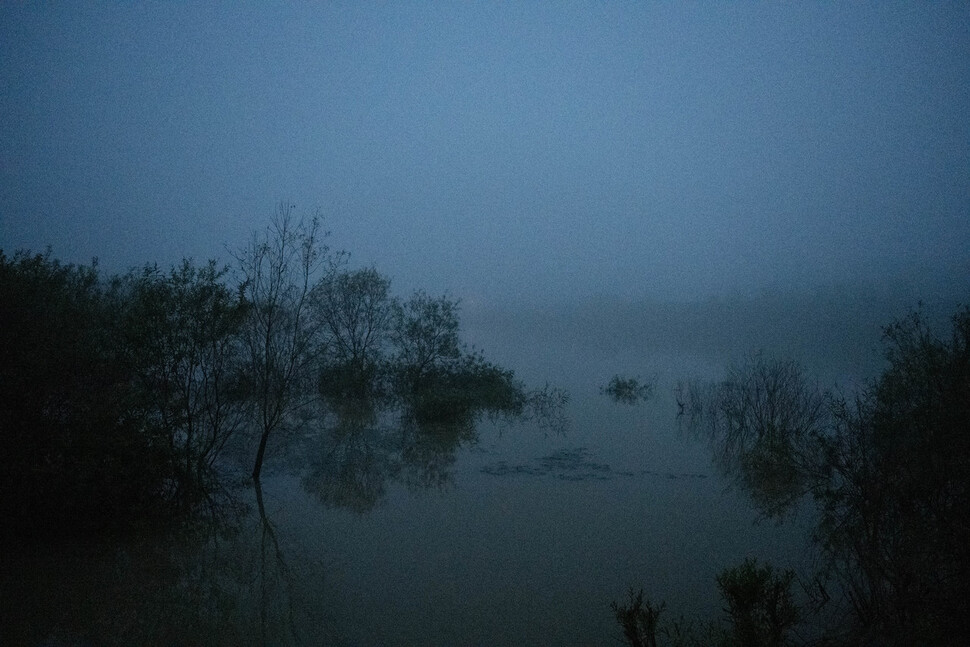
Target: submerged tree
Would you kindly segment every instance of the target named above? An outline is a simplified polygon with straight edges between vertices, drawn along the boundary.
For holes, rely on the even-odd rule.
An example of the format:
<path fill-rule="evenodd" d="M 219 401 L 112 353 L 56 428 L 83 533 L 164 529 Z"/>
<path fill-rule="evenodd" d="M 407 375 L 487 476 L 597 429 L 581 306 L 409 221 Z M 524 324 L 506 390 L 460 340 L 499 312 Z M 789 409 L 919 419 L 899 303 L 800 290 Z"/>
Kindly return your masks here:
<path fill-rule="evenodd" d="M 495 413 L 521 414 L 528 398 L 523 385 L 516 380 L 513 373 L 488 362 L 480 352 L 468 348 L 460 341 L 459 302 L 444 296 L 435 298 L 419 291 L 404 302 L 394 302 L 389 337 L 392 354 L 388 362 L 388 372 L 392 377 L 395 393 L 419 422 L 458 422 L 477 412 L 486 410 Z"/>
<path fill-rule="evenodd" d="M 727 624 L 716 622 L 696 623 L 683 617 L 661 622 L 661 615 L 665 608 L 665 603 L 656 604 L 645 598 L 642 589 L 635 593 L 632 588 L 628 591 L 629 601 L 625 606 L 613 601 L 611 608 L 628 644 L 632 647 L 657 647 L 662 644 L 672 647 L 782 647 L 789 644 L 789 634 L 799 619 L 800 613 L 793 600 L 791 585 L 794 579 L 794 572 L 789 570 L 779 574 L 768 564 L 759 565 L 756 559 L 747 559 L 740 565 L 721 571 L 715 579 L 725 606 Z"/>
<path fill-rule="evenodd" d="M 462 348 L 459 335 L 458 302 L 443 296 L 434 298 L 418 290 L 405 303 L 394 303 L 390 339 L 396 354 L 393 360 L 400 389 L 422 389 L 434 374 L 461 358 Z"/>
<path fill-rule="evenodd" d="M 831 433 L 819 438 L 819 465 L 822 476 L 816 495 L 822 515 L 817 539 L 828 557 L 829 568 L 848 596 L 855 619 L 867 635 L 896 644 L 951 644 L 970 633 L 970 526 L 966 512 L 970 507 L 970 309 L 964 308 L 953 317 L 950 340 L 935 337 L 919 312 L 884 329 L 888 369 L 853 402 L 835 400 L 836 423 Z"/>
<path fill-rule="evenodd" d="M 722 571 L 716 578 L 722 597 L 726 603 L 734 637 L 738 645 L 746 647 L 781 647 L 787 643 L 787 635 L 799 618 L 799 612 L 792 598 L 791 585 L 795 573 L 789 570 L 777 575 L 770 565 L 759 565 L 755 559 L 748 559 L 739 566 Z"/>
<path fill-rule="evenodd" d="M 152 420 L 166 439 L 173 458 L 173 471 L 182 476 L 176 481 L 183 499 L 194 492 L 229 439 L 246 421 L 249 397 L 243 390 L 242 351 L 239 334 L 245 317 L 244 305 L 237 295 L 221 281 L 228 270 L 218 269 L 214 260 L 199 268 L 187 260 L 166 274 L 154 266 L 146 266 L 140 273 L 128 275 L 121 284 L 124 292 L 125 339 L 137 378 L 140 396 Z"/>
<path fill-rule="evenodd" d="M 292 205 L 280 204 L 267 229 L 254 234 L 249 244 L 235 255 L 242 280 L 238 290 L 248 306 L 248 317 L 242 331 L 247 352 L 249 375 L 255 395 L 259 442 L 252 474 L 254 480 L 259 480 L 269 437 L 285 423 L 308 389 L 311 378 L 310 369 L 321 351 L 318 325 L 311 316 L 310 296 L 314 283 L 321 273 L 333 273 L 335 266 L 334 257 L 321 239 L 325 236 L 316 217 L 307 222 L 294 218 Z"/>
<path fill-rule="evenodd" d="M 813 471 L 811 464 L 815 439 L 828 422 L 828 411 L 824 394 L 806 379 L 799 365 L 795 362 L 772 359 L 756 354 L 744 363 L 730 367 L 727 378 L 710 389 L 703 421 L 719 467 L 743 486 L 769 515 L 780 515 L 812 487 L 809 477 Z"/>
<path fill-rule="evenodd" d="M 629 604 L 622 605 L 614 601 L 611 606 L 617 622 L 623 630 L 624 637 L 631 647 L 658 647 L 657 636 L 659 618 L 665 607 L 665 602 L 655 606 L 649 599 L 644 599 L 642 589 L 634 593 L 632 587 L 628 592 Z"/>
<path fill-rule="evenodd" d="M 320 386 L 325 392 L 361 396 L 369 395 L 375 387 L 386 349 L 393 305 L 389 290 L 391 282 L 372 267 L 359 270 L 340 272 L 326 278 L 313 288 L 313 302 L 316 315 L 322 324 L 327 351 L 326 364 Z"/>
<path fill-rule="evenodd" d="M 653 384 L 648 382 L 642 382 L 640 376 L 625 378 L 619 375 L 614 375 L 606 386 L 600 388 L 600 393 L 609 396 L 614 402 L 633 405 L 640 401 L 648 401 L 653 392 Z"/>

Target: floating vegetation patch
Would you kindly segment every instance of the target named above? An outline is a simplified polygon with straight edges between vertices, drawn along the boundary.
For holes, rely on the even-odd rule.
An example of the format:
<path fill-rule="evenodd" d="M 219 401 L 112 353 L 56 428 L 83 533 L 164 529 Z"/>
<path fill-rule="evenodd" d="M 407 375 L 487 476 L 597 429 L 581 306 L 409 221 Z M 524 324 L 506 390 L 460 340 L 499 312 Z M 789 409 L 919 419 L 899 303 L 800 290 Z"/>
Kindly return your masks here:
<path fill-rule="evenodd" d="M 579 447 L 561 450 L 547 456 L 539 458 L 523 464 L 510 464 L 505 461 L 499 461 L 493 464 L 483 466 L 481 471 L 492 476 L 512 476 L 516 475 L 550 477 L 567 481 L 587 481 L 594 480 L 605 481 L 621 477 L 656 476 L 671 479 L 693 479 L 706 478 L 707 474 L 691 473 L 659 472 L 650 470 L 628 471 L 613 470 L 608 464 L 597 462 L 591 458 L 587 447 Z"/>
<path fill-rule="evenodd" d="M 605 387 L 600 387 L 600 393 L 609 397 L 615 402 L 619 403 L 632 405 L 642 401 L 643 402 L 647 401 L 652 395 L 653 391 L 653 384 L 648 382 L 642 382 L 639 376 L 635 377 L 625 378 L 615 374 Z"/>
<path fill-rule="evenodd" d="M 706 479 L 709 475 L 702 473 L 685 473 L 665 472 L 661 472 L 649 470 L 643 470 L 639 473 L 642 475 L 662 477 L 673 480 L 686 479 Z"/>
<path fill-rule="evenodd" d="M 504 461 L 500 461 L 492 465 L 483 466 L 482 471 L 488 474 L 499 476 L 514 474 L 537 476 L 551 476 L 563 480 L 579 481 L 586 480 L 610 480 L 614 475 L 609 465 L 596 462 L 590 459 L 588 449 L 583 447 L 568 449 L 564 449 L 526 464 L 510 465 Z"/>

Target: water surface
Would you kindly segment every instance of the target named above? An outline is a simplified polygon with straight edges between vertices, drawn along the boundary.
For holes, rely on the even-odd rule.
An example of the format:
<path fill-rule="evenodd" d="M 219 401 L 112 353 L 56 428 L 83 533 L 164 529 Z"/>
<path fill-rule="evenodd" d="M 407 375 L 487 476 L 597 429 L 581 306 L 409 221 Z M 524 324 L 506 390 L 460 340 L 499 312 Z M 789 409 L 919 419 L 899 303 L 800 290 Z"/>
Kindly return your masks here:
<path fill-rule="evenodd" d="M 754 340 L 733 339 L 712 347 L 675 343 L 677 326 L 670 327 L 668 345 L 620 327 L 596 326 L 584 341 L 582 330 L 591 323 L 552 317 L 521 317 L 513 322 L 485 316 L 470 319 L 467 335 L 491 357 L 535 385 L 546 380 L 571 392 L 563 430 L 543 419 L 465 418 L 438 425 L 403 422 L 396 412 L 326 418 L 307 426 L 287 447 L 277 446 L 258 491 L 242 479 L 216 514 L 183 530 L 119 538 L 12 547 L 3 563 L 0 608 L 4 609 L 4 644 L 52 644 L 615 645 L 622 639 L 609 606 L 633 586 L 666 603 L 669 614 L 712 619 L 722 614 L 714 579 L 717 572 L 752 556 L 807 573 L 806 519 L 782 526 L 758 521 L 758 513 L 713 468 L 707 446 L 679 428 L 673 388 L 681 378 L 718 376 L 732 353 L 754 347 Z M 655 384 L 652 398 L 634 406 L 615 403 L 598 392 L 613 373 L 639 375 Z M 825 363 L 831 352 L 813 354 L 810 335 L 776 344 L 852 383 L 851 362 Z M 876 342 L 866 350 L 850 355 L 871 368 Z"/>

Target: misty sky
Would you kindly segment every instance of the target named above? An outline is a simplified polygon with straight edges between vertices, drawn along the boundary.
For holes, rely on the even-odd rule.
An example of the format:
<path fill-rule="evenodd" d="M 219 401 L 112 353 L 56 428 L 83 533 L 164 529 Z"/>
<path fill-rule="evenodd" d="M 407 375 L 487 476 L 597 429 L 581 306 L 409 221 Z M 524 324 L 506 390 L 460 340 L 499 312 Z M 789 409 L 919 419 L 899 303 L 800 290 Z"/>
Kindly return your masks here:
<path fill-rule="evenodd" d="M 392 3 L 183 3 L 3 2 L 0 13 L 0 248 L 53 248 L 55 257 L 85 263 L 95 256 L 112 272 L 153 260 L 167 266 L 184 256 L 220 257 L 265 224 L 280 199 L 324 216 L 334 246 L 352 252 L 354 264 L 376 264 L 401 291 L 421 287 L 487 303 L 520 298 L 578 298 L 594 295 L 697 297 L 788 286 L 800 289 L 848 280 L 970 273 L 970 3 L 681 3 L 626 2 Z"/>

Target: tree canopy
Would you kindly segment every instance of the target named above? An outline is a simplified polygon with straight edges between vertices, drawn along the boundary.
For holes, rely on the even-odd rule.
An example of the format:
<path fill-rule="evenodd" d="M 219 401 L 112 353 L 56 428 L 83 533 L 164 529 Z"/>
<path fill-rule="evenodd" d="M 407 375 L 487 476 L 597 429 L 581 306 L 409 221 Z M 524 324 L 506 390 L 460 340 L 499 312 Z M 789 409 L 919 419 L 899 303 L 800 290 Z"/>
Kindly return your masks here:
<path fill-rule="evenodd" d="M 0 509 L 8 532 L 99 529 L 191 510 L 207 498 L 219 462 L 229 449 L 251 461 L 253 479 L 258 481 L 273 439 L 308 430 L 307 422 L 328 407 L 349 421 L 348 412 L 374 410 L 378 399 L 394 402 L 402 411 L 401 431 L 409 440 L 398 453 L 418 481 L 440 481 L 455 450 L 481 410 L 521 413 L 528 396 L 511 372 L 491 364 L 461 343 L 458 300 L 417 292 L 403 300 L 390 293 L 390 280 L 373 268 L 346 270 L 344 254 L 329 249 L 318 221 L 297 219 L 291 205 L 281 204 L 268 225 L 235 254 L 235 267 L 186 260 L 167 270 L 151 264 L 120 275 L 104 276 L 96 266 L 62 264 L 48 253 L 0 255 Z M 436 435 L 451 444 L 429 444 L 429 426 L 441 424 L 459 432 Z M 368 426 L 346 423 L 343 428 L 360 430 Z"/>

